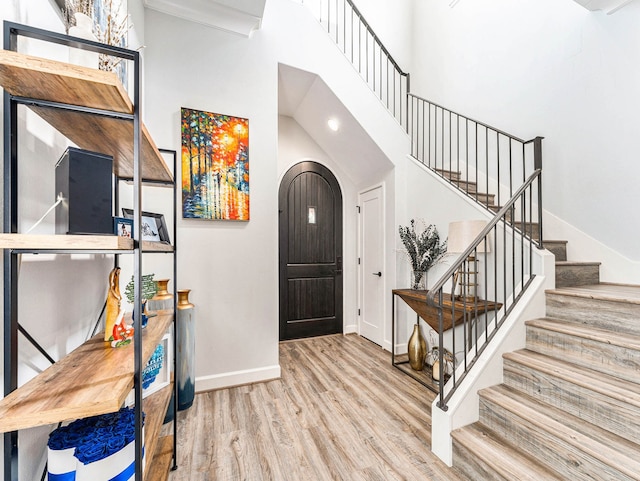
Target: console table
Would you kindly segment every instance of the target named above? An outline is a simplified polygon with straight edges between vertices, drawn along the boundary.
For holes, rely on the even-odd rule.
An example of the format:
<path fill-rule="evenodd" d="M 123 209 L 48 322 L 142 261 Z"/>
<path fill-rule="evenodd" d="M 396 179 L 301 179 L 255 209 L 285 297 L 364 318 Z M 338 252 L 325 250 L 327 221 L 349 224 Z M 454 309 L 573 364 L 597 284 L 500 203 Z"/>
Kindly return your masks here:
<path fill-rule="evenodd" d="M 438 308 L 426 304 L 427 290 L 395 289 L 392 292 L 392 364 L 406 374 L 409 375 L 429 389 L 437 393 L 439 389 L 438 383 L 431 380 L 430 370 L 414 371 L 408 366 L 408 358 L 399 361 L 395 352 L 396 316 L 396 297 L 400 297 L 421 318 L 438 333 L 439 329 Z M 497 312 L 503 304 L 477 298 L 473 301 L 461 299 L 453 299 L 446 293 L 443 297 L 443 331 L 448 330 L 455 326 L 470 322 L 480 315 L 492 312 Z M 473 330 L 469 328 L 468 333 L 469 346 L 473 341 Z"/>

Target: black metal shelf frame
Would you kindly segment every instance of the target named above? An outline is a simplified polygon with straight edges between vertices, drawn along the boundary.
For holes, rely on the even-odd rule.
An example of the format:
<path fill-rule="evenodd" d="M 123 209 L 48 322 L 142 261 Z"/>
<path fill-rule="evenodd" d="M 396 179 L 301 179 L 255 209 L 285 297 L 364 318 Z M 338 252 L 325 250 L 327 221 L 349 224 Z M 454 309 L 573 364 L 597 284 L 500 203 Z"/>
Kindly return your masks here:
<path fill-rule="evenodd" d="M 19 36 L 118 57 L 125 61 L 133 61 L 133 113 L 130 114 L 11 95 L 5 89 L 3 109 L 4 132 L 3 199 L 3 233 L 18 233 L 18 105 L 34 106 L 68 110 L 133 122 L 133 178 L 115 179 L 115 205 L 117 210 L 119 180 L 133 182 L 134 238 L 134 249 L 125 251 L 85 249 L 71 250 L 5 249 L 3 253 L 4 267 L 4 352 L 3 367 L 5 396 L 18 388 L 17 378 L 18 356 L 18 331 L 50 361 L 54 361 L 29 333 L 18 323 L 18 255 L 25 253 L 95 253 L 114 254 L 116 265 L 120 254 L 132 254 L 134 258 L 133 273 L 136 287 L 134 291 L 134 309 L 141 313 L 141 273 L 142 261 L 141 236 L 142 183 L 171 185 L 167 182 L 144 181 L 141 176 L 142 123 L 140 116 L 140 56 L 139 52 L 6 21 L 4 21 L 3 44 L 5 50 L 17 51 Z M 135 481 L 143 481 L 142 379 L 142 335 L 141 316 L 136 316 L 134 322 L 134 372 L 135 410 Z M 5 481 L 18 481 L 18 431 L 4 433 L 3 473 Z M 174 222 L 173 253 L 173 261 L 174 279 L 177 279 L 176 168 L 176 151 L 160 149 L 165 154 L 173 154 L 173 212 Z M 177 383 L 174 383 L 174 410 L 173 469 L 177 468 Z M 175 313 L 177 298 L 174 283 L 174 354 L 177 343 Z M 176 364 L 176 355 L 174 355 L 174 373 Z"/>

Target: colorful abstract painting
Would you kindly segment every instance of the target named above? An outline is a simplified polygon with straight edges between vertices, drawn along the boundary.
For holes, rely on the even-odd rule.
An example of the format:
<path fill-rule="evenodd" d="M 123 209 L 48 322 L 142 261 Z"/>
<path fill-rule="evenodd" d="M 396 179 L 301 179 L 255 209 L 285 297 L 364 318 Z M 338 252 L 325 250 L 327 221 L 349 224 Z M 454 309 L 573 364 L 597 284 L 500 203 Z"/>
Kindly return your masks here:
<path fill-rule="evenodd" d="M 227 220 L 249 220 L 249 142 L 248 119 L 190 109 L 181 108 L 182 160 L 182 182 L 183 218 L 193 218 Z"/>

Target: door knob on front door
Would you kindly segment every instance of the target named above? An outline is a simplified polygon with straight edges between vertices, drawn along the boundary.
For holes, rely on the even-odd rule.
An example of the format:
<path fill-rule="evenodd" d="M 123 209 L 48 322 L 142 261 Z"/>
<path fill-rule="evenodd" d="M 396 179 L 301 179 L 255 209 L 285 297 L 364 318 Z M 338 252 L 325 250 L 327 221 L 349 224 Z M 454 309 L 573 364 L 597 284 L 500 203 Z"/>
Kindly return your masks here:
<path fill-rule="evenodd" d="M 382 276 L 382 273 L 381 272 L 377 272 L 375 273 L 371 273 L 374 275 L 380 277 Z"/>

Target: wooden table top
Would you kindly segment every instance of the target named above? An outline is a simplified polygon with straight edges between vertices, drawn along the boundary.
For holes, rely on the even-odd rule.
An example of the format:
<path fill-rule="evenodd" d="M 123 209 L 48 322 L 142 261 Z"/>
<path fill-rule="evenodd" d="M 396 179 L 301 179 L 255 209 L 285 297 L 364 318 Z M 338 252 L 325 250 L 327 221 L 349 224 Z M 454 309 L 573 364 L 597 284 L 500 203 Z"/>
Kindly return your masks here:
<path fill-rule="evenodd" d="M 500 310 L 502 304 L 477 298 L 473 300 L 455 299 L 453 301 L 450 294 L 444 294 L 443 299 L 443 329 L 447 330 L 463 321 L 465 315 L 474 317 L 487 312 Z M 410 307 L 426 322 L 435 330 L 439 331 L 438 309 L 436 307 L 427 305 L 426 299 L 428 290 L 401 289 L 393 289 L 392 293 L 401 297 L 406 304 Z"/>

